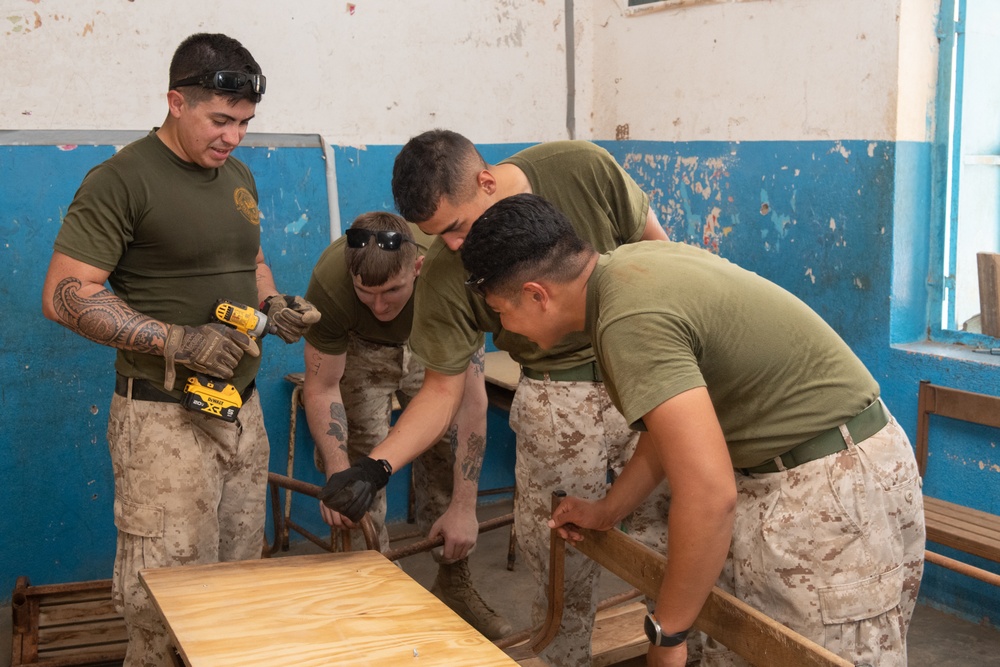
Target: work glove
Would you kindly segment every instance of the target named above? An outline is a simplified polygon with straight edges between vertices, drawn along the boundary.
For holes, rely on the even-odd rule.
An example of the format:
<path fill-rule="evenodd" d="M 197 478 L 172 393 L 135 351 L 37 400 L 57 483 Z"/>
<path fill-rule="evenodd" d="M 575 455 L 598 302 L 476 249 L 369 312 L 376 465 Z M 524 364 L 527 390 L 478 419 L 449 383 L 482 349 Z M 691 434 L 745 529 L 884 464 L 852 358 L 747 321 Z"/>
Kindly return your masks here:
<path fill-rule="evenodd" d="M 169 325 L 164 351 L 165 365 L 164 387 L 169 391 L 173 389 L 176 378 L 175 364 L 178 363 L 194 371 L 225 380 L 232 377 L 235 368 L 245 352 L 255 357 L 260 355 L 260 348 L 248 335 L 219 323 L 209 323 L 197 327 L 177 325 Z"/>
<path fill-rule="evenodd" d="M 313 305 L 301 297 L 297 296 L 279 294 L 266 298 L 261 309 L 275 329 L 275 333 L 287 343 L 295 343 L 314 324 L 320 320 L 321 314 Z"/>
<path fill-rule="evenodd" d="M 320 494 L 320 498 L 325 505 L 345 516 L 353 522 L 359 521 L 371 506 L 378 491 L 386 486 L 393 469 L 386 460 L 375 460 L 369 457 L 364 457 L 350 467 L 330 476 Z"/>

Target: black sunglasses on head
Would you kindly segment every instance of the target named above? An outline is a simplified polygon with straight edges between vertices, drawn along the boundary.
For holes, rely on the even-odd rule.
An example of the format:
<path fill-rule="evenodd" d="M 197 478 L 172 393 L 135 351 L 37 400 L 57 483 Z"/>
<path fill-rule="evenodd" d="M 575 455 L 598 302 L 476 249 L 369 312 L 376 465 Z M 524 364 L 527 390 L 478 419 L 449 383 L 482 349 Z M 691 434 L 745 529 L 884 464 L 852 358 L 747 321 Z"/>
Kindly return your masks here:
<path fill-rule="evenodd" d="M 214 71 L 175 81 L 170 85 L 170 89 L 192 85 L 200 85 L 205 88 L 230 92 L 241 92 L 244 87 L 249 85 L 254 93 L 263 95 L 266 88 L 266 77 L 262 74 L 252 74 L 235 71 Z"/>
<path fill-rule="evenodd" d="M 373 237 L 377 246 L 381 249 L 391 251 L 398 250 L 403 243 L 413 241 L 405 237 L 401 232 L 393 231 L 378 231 L 360 228 L 352 228 L 345 231 L 348 247 L 355 248 L 363 248 L 367 246 Z"/>
<path fill-rule="evenodd" d="M 486 295 L 485 288 L 485 283 L 491 278 L 490 276 L 478 277 L 471 275 L 464 283 L 467 288 L 485 299 Z"/>

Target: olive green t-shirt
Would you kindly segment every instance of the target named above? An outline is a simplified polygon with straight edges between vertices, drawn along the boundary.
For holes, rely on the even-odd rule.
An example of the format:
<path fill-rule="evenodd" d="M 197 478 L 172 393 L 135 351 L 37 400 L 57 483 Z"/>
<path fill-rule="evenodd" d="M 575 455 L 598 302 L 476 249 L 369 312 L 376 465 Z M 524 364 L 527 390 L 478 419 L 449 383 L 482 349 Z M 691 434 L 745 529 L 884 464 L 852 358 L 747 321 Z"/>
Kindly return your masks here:
<path fill-rule="evenodd" d="M 508 351 L 518 363 L 540 371 L 570 368 L 594 360 L 589 340 L 583 333 L 569 335 L 551 350 L 542 350 L 526 338 L 503 329 L 498 316 L 483 300 L 465 287 L 466 274 L 459 253 L 449 250 L 439 237 L 430 248 L 416 291 L 415 325 L 410 344 L 414 353 L 429 369 L 453 376 L 464 371 L 473 355 L 483 343 L 485 332 L 491 332 L 497 348 Z M 644 230 L 649 204 L 648 197 L 605 149 L 587 141 L 559 141 L 535 145 L 501 162 L 515 165 L 525 173 L 533 193 L 545 198 L 566 214 L 579 235 L 602 253 L 626 243 L 639 241 Z"/>
<path fill-rule="evenodd" d="M 715 408 L 735 467 L 753 467 L 856 415 L 879 396 L 878 384 L 855 354 L 824 320 L 795 296 L 767 280 L 703 249 L 666 241 L 651 241 L 624 247 L 600 257 L 588 284 L 586 331 L 593 339 L 596 356 L 611 398 L 633 428 L 642 429 L 642 418 L 652 409 L 686 390 L 705 385 Z"/>
<path fill-rule="evenodd" d="M 336 240 L 324 251 L 314 267 L 305 298 L 319 310 L 322 316 L 320 321 L 311 327 L 304 337 L 312 346 L 324 354 L 337 355 L 347 353 L 350 332 L 370 342 L 385 345 L 401 345 L 409 339 L 413 320 L 413 295 L 396 318 L 388 322 L 379 321 L 369 308 L 358 298 L 345 256 L 346 237 L 342 236 Z M 425 253 L 433 238 L 423 233 L 414 225 L 410 225 L 420 255 Z"/>
<path fill-rule="evenodd" d="M 156 136 L 155 131 L 126 147 L 87 173 L 68 210 L 54 244 L 57 251 L 94 267 L 110 271 L 109 282 L 115 294 L 136 311 L 166 323 L 196 326 L 212 321 L 213 306 L 218 299 L 225 298 L 255 307 L 259 301 L 256 285 L 256 259 L 260 246 L 260 226 L 256 184 L 247 166 L 232 156 L 221 167 L 208 169 L 181 160 Z M 165 363 L 161 356 L 118 350 L 115 369 L 124 376 L 147 379 L 162 385 Z M 255 377 L 261 359 L 244 354 L 232 381 L 241 392 Z M 180 366 L 176 386 L 181 387 L 192 372 Z"/>

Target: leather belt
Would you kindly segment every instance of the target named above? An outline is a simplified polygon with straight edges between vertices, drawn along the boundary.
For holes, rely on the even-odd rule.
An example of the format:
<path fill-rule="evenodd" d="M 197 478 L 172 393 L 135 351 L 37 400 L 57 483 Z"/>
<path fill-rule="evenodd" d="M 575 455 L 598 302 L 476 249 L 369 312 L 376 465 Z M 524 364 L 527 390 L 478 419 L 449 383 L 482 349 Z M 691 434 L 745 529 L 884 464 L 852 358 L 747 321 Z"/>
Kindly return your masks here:
<path fill-rule="evenodd" d="M 847 446 L 839 427 L 834 427 L 798 445 L 780 456 L 754 467 L 738 469 L 744 474 L 753 474 L 772 473 L 790 469 L 802 464 L 845 450 Z M 845 424 L 855 444 L 862 442 L 884 428 L 890 418 L 881 401 L 877 400 Z"/>
<path fill-rule="evenodd" d="M 133 400 L 172 403 L 180 403 L 181 399 L 171 395 L 155 383 L 140 378 L 130 378 L 116 373 L 115 393 L 121 396 L 128 396 L 128 384 L 130 379 L 132 383 L 132 389 L 131 396 Z M 255 379 L 241 393 L 241 398 L 244 403 L 249 399 L 255 388 Z"/>
<path fill-rule="evenodd" d="M 539 381 L 547 380 L 551 381 L 582 382 L 603 382 L 602 377 L 596 360 L 571 368 L 546 371 L 539 371 L 526 367 L 522 367 L 522 371 L 525 377 Z"/>

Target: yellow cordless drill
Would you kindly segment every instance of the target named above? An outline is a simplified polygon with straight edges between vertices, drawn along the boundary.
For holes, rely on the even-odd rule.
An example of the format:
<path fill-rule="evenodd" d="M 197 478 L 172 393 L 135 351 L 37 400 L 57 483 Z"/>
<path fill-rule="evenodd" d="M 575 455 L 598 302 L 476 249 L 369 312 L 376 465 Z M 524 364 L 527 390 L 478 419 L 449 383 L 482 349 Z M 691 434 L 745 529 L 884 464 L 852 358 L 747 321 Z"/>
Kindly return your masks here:
<path fill-rule="evenodd" d="M 202 412 L 229 422 L 234 422 L 242 405 L 242 398 L 234 386 L 226 381 L 201 374 L 197 374 L 188 379 L 183 391 L 182 404 L 189 409 Z M 274 326 L 269 324 L 267 316 L 254 308 L 226 299 L 219 299 L 213 310 L 213 316 L 219 321 L 238 330 L 256 340 L 260 339 L 268 333 L 274 333 Z"/>

